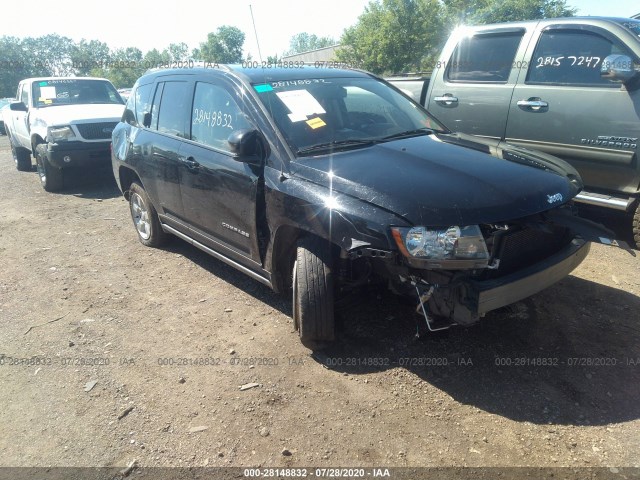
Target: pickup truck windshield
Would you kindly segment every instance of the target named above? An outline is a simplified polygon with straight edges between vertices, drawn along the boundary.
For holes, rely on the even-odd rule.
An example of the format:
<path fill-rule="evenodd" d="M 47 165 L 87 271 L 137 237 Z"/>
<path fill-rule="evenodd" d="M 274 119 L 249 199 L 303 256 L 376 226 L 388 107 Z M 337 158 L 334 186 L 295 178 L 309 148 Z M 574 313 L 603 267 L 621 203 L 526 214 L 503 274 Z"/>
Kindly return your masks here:
<path fill-rule="evenodd" d="M 57 105 L 82 104 L 123 104 L 121 97 L 110 83 L 101 80 L 83 79 L 52 79 L 33 83 L 33 105 L 39 108 Z"/>
<path fill-rule="evenodd" d="M 383 83 L 373 78 L 311 78 L 302 80 L 279 81 L 265 84 L 255 84 L 254 88 L 293 151 L 300 156 L 344 149 L 363 148 L 373 144 L 413 136 L 426 135 L 434 131 L 448 131 L 445 127 L 417 105 Z"/>

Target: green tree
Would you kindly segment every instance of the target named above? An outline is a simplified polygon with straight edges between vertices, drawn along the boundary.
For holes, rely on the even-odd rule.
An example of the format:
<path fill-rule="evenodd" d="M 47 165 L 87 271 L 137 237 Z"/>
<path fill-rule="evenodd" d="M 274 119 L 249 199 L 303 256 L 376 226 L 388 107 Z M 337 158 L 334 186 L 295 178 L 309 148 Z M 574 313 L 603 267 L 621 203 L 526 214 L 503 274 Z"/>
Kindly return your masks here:
<path fill-rule="evenodd" d="M 92 69 L 97 68 L 107 63 L 110 58 L 110 49 L 106 43 L 95 40 L 88 41 L 83 39 L 78 43 L 73 45 L 70 50 L 70 57 L 74 73 L 79 76 L 85 76 L 89 75 Z"/>
<path fill-rule="evenodd" d="M 148 51 L 144 56 L 143 61 L 143 65 L 147 68 L 155 68 L 159 67 L 163 65 L 167 65 L 172 60 L 169 53 L 166 49 L 161 53 L 155 48 Z"/>
<path fill-rule="evenodd" d="M 228 63 L 238 63 L 242 61 L 242 54 L 245 35 L 241 30 L 236 27 L 230 26 L 220 26 L 215 33 L 209 33 L 206 42 L 200 44 L 200 48 L 197 51 L 199 59 L 207 62 Z"/>
<path fill-rule="evenodd" d="M 0 70 L 0 97 L 11 97 L 15 96 L 19 81 L 33 75 L 33 63 L 19 38 L 4 36 L 0 38 L 0 62 L 3 66 Z"/>
<path fill-rule="evenodd" d="M 51 34 L 35 38 L 27 37 L 22 41 L 25 51 L 30 52 L 28 59 L 32 65 L 34 70 L 34 74 L 40 76 L 68 76 L 74 73 L 72 65 L 71 56 L 74 46 L 72 39 L 55 34 Z"/>
<path fill-rule="evenodd" d="M 310 34 L 306 32 L 301 32 L 291 37 L 289 44 L 290 48 L 284 55 L 291 55 L 305 52 L 321 48 L 332 46 L 337 43 L 332 37 L 319 37 L 314 34 Z"/>
<path fill-rule="evenodd" d="M 95 76 L 107 78 L 118 88 L 124 88 L 131 87 L 135 82 L 145 71 L 146 67 L 143 61 L 143 56 L 142 51 L 134 47 L 127 47 L 129 48 L 115 50 L 110 56 L 110 60 L 106 67 L 92 69 L 91 74 Z"/>
<path fill-rule="evenodd" d="M 189 49 L 187 43 L 182 42 L 178 44 L 170 44 L 167 50 L 165 50 L 169 56 L 171 61 L 175 62 L 187 60 L 189 56 Z"/>
<path fill-rule="evenodd" d="M 454 25 L 459 23 L 472 24 L 482 24 L 530 20 L 548 18 L 567 17 L 575 15 L 576 9 L 568 6 L 566 0 L 446 0 L 442 0 L 450 23 Z"/>
<path fill-rule="evenodd" d="M 371 1 L 355 25 L 345 30 L 340 42 L 342 47 L 336 54 L 339 61 L 358 65 L 375 73 L 400 72 L 407 69 L 420 70 L 425 62 L 436 53 L 435 49 L 443 35 L 443 10 L 438 0 L 383 0 L 381 1 Z"/>

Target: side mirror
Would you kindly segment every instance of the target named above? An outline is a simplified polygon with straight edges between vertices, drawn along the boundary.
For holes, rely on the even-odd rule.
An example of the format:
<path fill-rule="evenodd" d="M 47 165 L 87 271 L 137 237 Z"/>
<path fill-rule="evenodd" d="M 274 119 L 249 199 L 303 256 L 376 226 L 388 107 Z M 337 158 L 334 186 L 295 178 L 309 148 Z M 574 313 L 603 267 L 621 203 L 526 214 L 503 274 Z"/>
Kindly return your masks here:
<path fill-rule="evenodd" d="M 229 136 L 227 140 L 230 146 L 231 152 L 236 156 L 236 160 L 247 163 L 256 165 L 260 165 L 267 155 L 267 143 L 260 131 L 251 129 L 243 129 L 232 132 Z"/>
<path fill-rule="evenodd" d="M 10 103 L 9 107 L 11 111 L 19 111 L 26 112 L 27 110 L 27 106 L 22 102 L 13 102 L 11 103 Z"/>
<path fill-rule="evenodd" d="M 632 60 L 629 56 L 620 54 L 614 54 L 606 57 L 601 65 L 601 77 L 623 83 L 625 83 L 635 77 L 638 72 L 634 69 L 634 64 Z"/>
<path fill-rule="evenodd" d="M 143 116 L 143 126 L 147 128 L 150 128 L 151 124 L 151 113 L 145 112 Z"/>

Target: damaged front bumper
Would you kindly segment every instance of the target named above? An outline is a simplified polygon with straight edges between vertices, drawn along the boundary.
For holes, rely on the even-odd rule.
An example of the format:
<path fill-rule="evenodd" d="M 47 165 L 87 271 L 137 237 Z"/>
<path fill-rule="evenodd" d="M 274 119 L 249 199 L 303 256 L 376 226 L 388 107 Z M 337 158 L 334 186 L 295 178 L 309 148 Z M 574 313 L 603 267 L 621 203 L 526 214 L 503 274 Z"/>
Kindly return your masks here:
<path fill-rule="evenodd" d="M 556 283 L 571 273 L 586 257 L 590 250 L 590 243 L 576 238 L 562 250 L 540 262 L 511 274 L 495 279 L 480 281 L 470 280 L 468 292 L 471 296 L 472 304 L 472 310 L 480 315 L 524 299 L 537 293 Z"/>

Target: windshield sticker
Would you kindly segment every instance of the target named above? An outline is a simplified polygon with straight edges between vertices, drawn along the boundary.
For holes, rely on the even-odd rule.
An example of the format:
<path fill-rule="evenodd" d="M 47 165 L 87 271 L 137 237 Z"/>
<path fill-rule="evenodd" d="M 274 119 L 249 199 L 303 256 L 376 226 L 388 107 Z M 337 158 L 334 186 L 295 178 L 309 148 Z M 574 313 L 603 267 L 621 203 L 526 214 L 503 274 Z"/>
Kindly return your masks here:
<path fill-rule="evenodd" d="M 288 116 L 291 122 L 295 123 L 297 122 L 306 121 L 308 118 L 308 116 L 306 115 L 292 114 L 288 114 Z"/>
<path fill-rule="evenodd" d="M 327 113 L 313 95 L 308 90 L 293 90 L 291 91 L 277 92 L 276 94 L 291 112 L 290 118 L 292 122 L 306 120 L 306 118 L 314 114 L 322 114 Z"/>
<path fill-rule="evenodd" d="M 307 125 L 309 125 L 312 129 L 316 129 L 321 127 L 326 126 L 326 124 L 321 118 L 317 117 L 314 118 L 306 121 Z"/>
<path fill-rule="evenodd" d="M 255 85 L 254 88 L 256 92 L 261 93 L 271 91 L 273 90 L 273 87 L 269 84 L 262 84 L 260 85 Z"/>
<path fill-rule="evenodd" d="M 45 80 L 44 82 L 40 82 L 39 85 L 39 86 L 44 87 L 42 86 L 47 86 L 47 82 Z"/>
<path fill-rule="evenodd" d="M 302 80 L 292 80 L 280 81 L 271 83 L 272 88 L 275 89 L 296 86 L 306 86 L 314 84 L 329 84 L 333 83 L 324 79 L 304 79 Z"/>
<path fill-rule="evenodd" d="M 52 99 L 56 98 L 56 87 L 54 86 L 41 86 L 40 89 L 40 101 L 42 101 L 42 99 Z"/>

